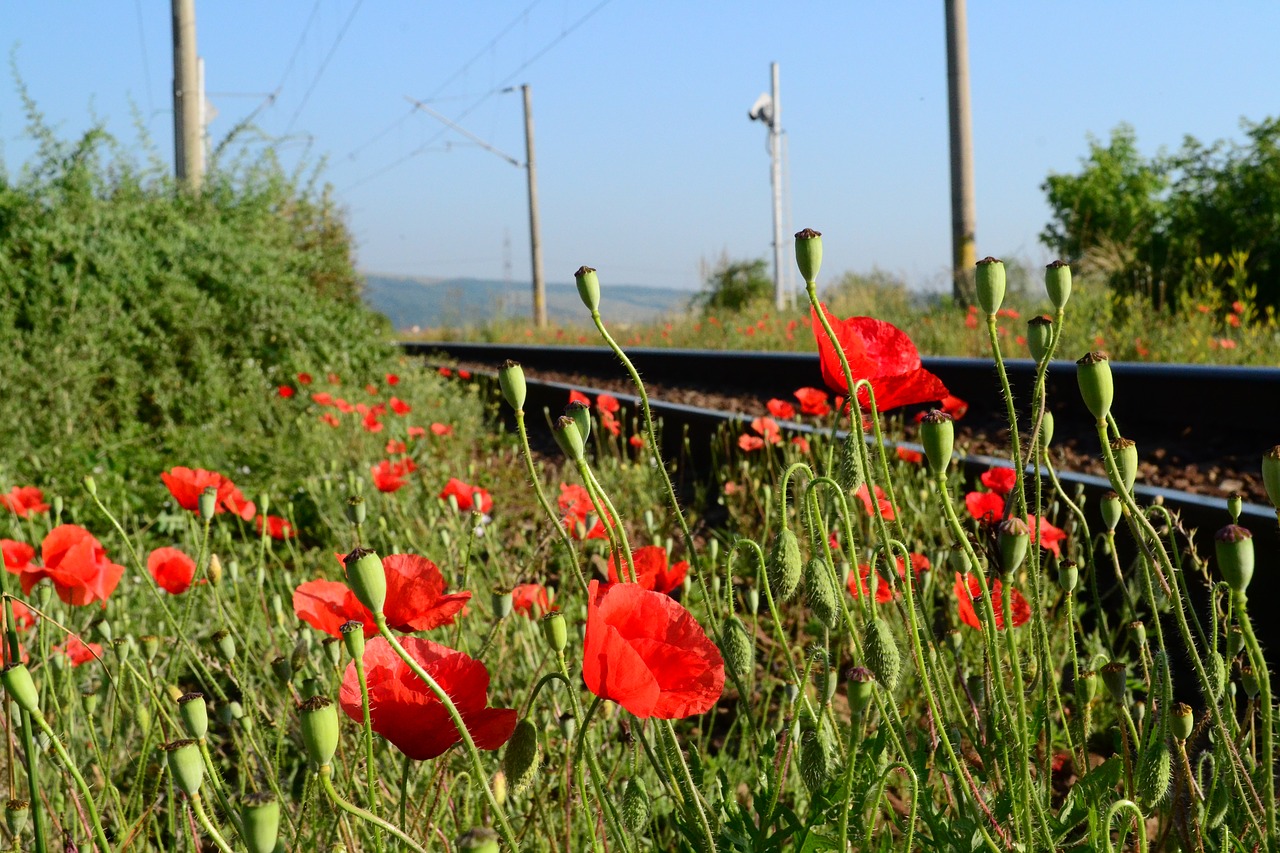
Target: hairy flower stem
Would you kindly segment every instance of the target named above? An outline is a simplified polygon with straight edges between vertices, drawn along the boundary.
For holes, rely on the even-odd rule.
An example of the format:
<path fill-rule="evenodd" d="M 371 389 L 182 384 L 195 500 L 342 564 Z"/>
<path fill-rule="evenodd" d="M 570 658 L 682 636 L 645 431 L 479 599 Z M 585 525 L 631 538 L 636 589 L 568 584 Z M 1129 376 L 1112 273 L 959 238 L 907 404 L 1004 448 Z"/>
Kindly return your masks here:
<path fill-rule="evenodd" d="M 375 775 L 375 760 L 373 744 L 373 733 L 371 723 L 371 711 L 367 679 L 362 659 L 352 658 L 361 694 L 362 720 L 366 762 L 366 790 L 368 808 L 376 816 L 378 812 L 378 800 Z M 374 836 L 375 849 L 380 853 L 383 849 L 383 838 L 380 830 L 375 823 Z"/>
<path fill-rule="evenodd" d="M 204 808 L 201 795 L 197 792 L 189 795 L 189 802 L 199 822 L 215 845 L 221 853 L 233 853 L 232 848 L 211 820 Z"/>
<path fill-rule="evenodd" d="M 559 540 L 566 553 L 581 592 L 585 595 L 587 588 L 587 583 L 579 564 L 576 549 L 559 516 L 553 509 L 543 489 L 540 476 L 534 461 L 528 438 L 523 408 L 515 412 L 517 428 L 520 444 L 521 454 L 525 462 L 529 479 L 534 488 L 537 499 L 543 511 L 551 521 L 557 532 Z"/>
<path fill-rule="evenodd" d="M 1264 802 L 1269 805 L 1265 812 L 1269 838 L 1277 839 L 1276 810 L 1273 733 L 1273 707 L 1268 666 L 1252 626 L 1252 621 L 1246 610 L 1246 594 L 1241 591 L 1234 594 L 1232 606 L 1241 629 L 1250 661 L 1258 681 L 1259 689 L 1258 701 L 1261 715 L 1262 754 L 1258 759 L 1258 764 L 1267 770 L 1263 774 Z"/>
<path fill-rule="evenodd" d="M 580 474 L 592 492 L 593 498 L 603 504 L 603 509 L 616 527 L 619 550 L 617 564 L 620 579 L 628 576 L 633 584 L 637 579 L 633 555 L 625 529 L 625 525 L 609 497 L 583 458 L 576 462 Z M 709 606 L 711 599 L 707 599 Z"/>
<path fill-rule="evenodd" d="M 404 844 L 418 853 L 426 853 L 425 849 L 392 824 L 342 798 L 336 790 L 332 782 L 332 765 L 326 764 L 318 768 L 317 775 L 326 794 L 334 805 L 345 812 L 381 828 L 398 839 Z"/>
<path fill-rule="evenodd" d="M 1137 845 L 1138 853 L 1147 853 L 1148 849 L 1146 820 L 1137 804 L 1131 800 L 1123 799 L 1113 803 L 1107 811 L 1102 828 L 1102 832 L 1106 853 L 1117 853 L 1118 848 L 1114 846 L 1111 836 L 1111 827 L 1117 815 L 1123 811 L 1132 816 Z M 1120 850 L 1124 849 L 1125 837 L 1129 831 L 1127 821 L 1119 835 Z"/>
<path fill-rule="evenodd" d="M 405 664 L 427 685 L 445 707 L 465 746 L 470 757 L 473 770 L 488 800 L 498 824 L 499 830 L 509 849 L 515 851 L 520 848 L 502 808 L 495 796 L 484 769 L 478 749 L 456 705 L 450 696 L 413 656 L 407 652 L 387 626 L 385 615 L 380 612 L 375 614 L 375 621 L 379 632 Z"/>
<path fill-rule="evenodd" d="M 623 828 L 613 800 L 607 796 L 603 786 L 609 777 L 600 768 L 595 743 L 589 743 L 589 728 L 596 711 L 604 701 L 601 697 L 597 696 L 583 716 L 575 694 L 574 699 L 575 715 L 579 717 L 580 722 L 574 750 L 574 763 L 579 773 L 579 785 L 582 785 L 581 776 L 583 763 L 587 765 L 590 772 L 592 788 L 610 834 L 622 850 L 628 851 L 632 849 L 630 836 Z"/>
<path fill-rule="evenodd" d="M 109 853 L 112 849 L 104 833 L 92 793 L 83 776 L 63 744 L 42 713 L 37 710 L 31 713 L 31 718 L 47 737 L 67 772 L 71 775 L 83 799 L 91 825 L 95 841 L 103 853 Z M 33 805 L 40 801 L 35 799 Z"/>

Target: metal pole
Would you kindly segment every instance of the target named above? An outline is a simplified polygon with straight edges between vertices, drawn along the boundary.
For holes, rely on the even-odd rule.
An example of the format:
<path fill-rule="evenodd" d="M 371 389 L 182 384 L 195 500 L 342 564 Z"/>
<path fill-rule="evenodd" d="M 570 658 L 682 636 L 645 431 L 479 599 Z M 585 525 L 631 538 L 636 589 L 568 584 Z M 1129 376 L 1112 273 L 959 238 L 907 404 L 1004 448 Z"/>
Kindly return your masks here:
<path fill-rule="evenodd" d="M 787 305 L 788 300 L 783 281 L 782 198 L 781 153 L 780 135 L 781 131 L 779 91 L 779 68 L 776 62 L 771 64 L 771 82 L 770 141 L 773 235 L 775 305 L 778 310 L 783 310 Z"/>
<path fill-rule="evenodd" d="M 945 0 L 951 175 L 953 295 L 958 302 L 970 302 L 973 297 L 972 283 L 976 261 L 975 239 L 976 227 L 976 207 L 974 181 L 965 0 Z"/>
<path fill-rule="evenodd" d="M 528 186 L 530 235 L 533 289 L 533 319 L 536 327 L 543 328 L 547 326 L 543 264 L 538 210 L 533 121 L 531 107 L 531 95 L 530 86 L 526 84 L 521 87 L 523 96 L 526 144 L 526 163 Z"/>
<path fill-rule="evenodd" d="M 202 95 L 199 84 L 199 73 L 197 56 L 194 0 L 171 0 L 173 51 L 173 86 L 175 141 L 175 170 L 178 180 L 197 190 L 202 182 L 204 171 L 202 144 L 203 129 L 200 119 Z"/>

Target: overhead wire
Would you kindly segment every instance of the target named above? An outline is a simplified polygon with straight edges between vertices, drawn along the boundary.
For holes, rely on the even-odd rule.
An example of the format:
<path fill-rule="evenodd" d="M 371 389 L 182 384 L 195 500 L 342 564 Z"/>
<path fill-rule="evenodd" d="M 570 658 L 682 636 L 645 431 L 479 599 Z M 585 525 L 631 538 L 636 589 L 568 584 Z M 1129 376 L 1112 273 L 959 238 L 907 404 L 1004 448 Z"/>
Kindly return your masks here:
<path fill-rule="evenodd" d="M 357 0 L 352 9 L 307 89 L 301 102 L 295 110 L 284 132 L 287 136 L 302 112 L 346 34 L 349 28 L 363 4 L 365 0 Z"/>

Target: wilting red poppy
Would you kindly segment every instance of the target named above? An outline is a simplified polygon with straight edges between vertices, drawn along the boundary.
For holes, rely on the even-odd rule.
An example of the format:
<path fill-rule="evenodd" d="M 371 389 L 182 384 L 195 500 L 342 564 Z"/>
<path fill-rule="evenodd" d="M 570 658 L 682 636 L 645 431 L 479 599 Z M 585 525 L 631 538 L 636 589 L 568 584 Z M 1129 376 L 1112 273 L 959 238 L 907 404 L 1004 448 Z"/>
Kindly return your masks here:
<path fill-rule="evenodd" d="M 437 566 L 427 558 L 416 555 L 391 554 L 382 558 L 387 584 L 387 594 L 384 615 L 390 628 L 405 633 L 428 630 L 451 624 L 472 596 L 469 591 L 445 594 L 445 582 Z M 373 615 L 363 606 L 344 583 L 325 580 L 312 580 L 301 584 L 294 590 L 293 603 L 296 616 L 312 626 L 333 636 L 340 636 L 340 626 L 349 621 L 361 621 L 366 638 L 377 633 Z"/>
<path fill-rule="evenodd" d="M 516 585 L 512 591 L 512 603 L 514 611 L 522 614 L 532 619 L 549 612 L 553 609 L 546 588 L 536 583 Z"/>
<path fill-rule="evenodd" d="M 63 602 L 75 606 L 83 606 L 98 600 L 105 603 L 118 584 L 124 572 L 124 567 L 109 560 L 103 547 L 90 532 L 76 525 L 63 524 L 51 531 L 42 542 L 41 551 L 43 566 L 28 565 L 21 571 L 20 582 L 25 596 L 40 581 L 47 578 L 54 584 L 55 591 Z"/>
<path fill-rule="evenodd" d="M 792 420 L 795 416 L 795 407 L 789 402 L 779 399 L 774 398 L 767 402 L 767 409 L 772 417 L 784 420 Z"/>
<path fill-rule="evenodd" d="M 877 408 L 883 412 L 905 405 L 938 401 L 950 394 L 939 378 L 922 367 L 917 349 L 906 333 L 887 322 L 868 317 L 856 317 L 840 320 L 826 312 L 839 346 L 846 354 L 853 380 L 868 379 L 875 394 Z M 824 381 L 832 391 L 848 395 L 849 390 L 836 348 L 814 315 L 814 331 L 819 350 L 821 368 Z M 864 389 L 859 392 L 859 403 L 865 408 L 869 402 L 869 396 Z"/>
<path fill-rule="evenodd" d="M 887 498 L 883 489 L 879 485 L 875 486 L 876 505 L 873 509 L 871 498 L 866 483 L 858 487 L 854 494 L 862 503 L 869 517 L 875 511 L 887 521 L 895 520 L 895 511 L 891 503 Z"/>
<path fill-rule="evenodd" d="M 671 597 L 630 583 L 604 584 L 592 579 L 588 591 L 588 613 L 584 645 L 583 676 L 588 689 L 597 696 L 617 702 L 638 718 L 676 719 L 707 712 L 716 704 L 723 690 L 725 675 L 721 654 L 694 617 Z"/>
<path fill-rule="evenodd" d="M 389 401 L 390 409 L 396 414 L 402 416 L 412 412 L 412 406 L 396 397 L 392 396 Z"/>
<path fill-rule="evenodd" d="M 52 646 L 52 651 L 66 656 L 74 668 L 90 662 L 102 659 L 103 647 L 96 643 L 84 643 L 79 636 L 73 634 L 68 636 L 64 644 Z"/>
<path fill-rule="evenodd" d="M 296 378 L 300 385 L 309 385 L 314 381 L 310 373 L 302 372 L 297 374 Z"/>
<path fill-rule="evenodd" d="M 415 760 L 431 759 L 442 754 L 461 739 L 450 714 L 434 693 L 404 662 L 384 638 L 376 637 L 366 645 L 363 661 L 369 696 L 371 728 L 393 744 L 406 756 Z M 439 685 L 455 704 L 473 741 L 481 749 L 494 750 L 506 743 L 513 733 L 517 720 L 517 710 L 488 707 L 489 674 L 484 665 L 465 654 L 424 639 L 405 638 L 400 641 L 405 649 Z M 342 709 L 352 720 L 363 721 L 361 692 L 353 661 L 345 671 L 339 697 Z"/>
<path fill-rule="evenodd" d="M 759 434 L 767 441 L 772 444 L 777 444 L 781 442 L 781 436 L 780 429 L 776 421 L 769 417 L 760 417 L 753 419 L 751 425 L 752 429 Z"/>
<path fill-rule="evenodd" d="M 254 503 L 246 500 L 234 483 L 217 472 L 179 466 L 161 474 L 161 478 L 178 504 L 184 509 L 194 512 L 199 512 L 199 500 L 205 489 L 211 487 L 217 490 L 215 513 L 227 511 L 247 521 L 253 517 L 256 511 Z"/>
<path fill-rule="evenodd" d="M 161 547 L 152 551 L 148 557 L 147 568 L 157 585 L 171 594 L 181 594 L 190 587 L 196 570 L 196 564 L 190 557 L 178 549 L 171 547 Z"/>
<path fill-rule="evenodd" d="M 687 574 L 688 566 L 687 561 L 682 561 L 669 565 L 669 556 L 662 546 L 645 546 L 633 551 L 632 559 L 637 578 L 635 582 L 645 589 L 668 594 L 681 586 Z M 616 583 L 623 579 L 619 576 L 614 556 L 611 552 L 608 563 L 608 575 L 610 583 Z"/>
<path fill-rule="evenodd" d="M 290 386 L 284 385 L 280 385 L 277 390 L 278 396 L 285 399 L 293 397 L 296 394 L 295 389 Z"/>
<path fill-rule="evenodd" d="M 738 446 L 745 452 L 753 452 L 764 447 L 765 444 L 764 439 L 744 432 L 738 439 Z"/>
<path fill-rule="evenodd" d="M 447 500 L 451 496 L 455 498 L 460 511 L 475 511 L 486 514 L 492 509 L 492 498 L 484 488 L 468 484 L 456 478 L 451 478 L 438 496 L 443 500 Z"/>
<path fill-rule="evenodd" d="M 800 403 L 802 414 L 819 417 L 829 414 L 828 394 L 820 389 L 809 387 L 804 387 L 795 391 L 794 395 Z"/>
<path fill-rule="evenodd" d="M 922 463 L 924 458 L 922 453 L 901 446 L 896 447 L 896 454 L 900 460 L 912 464 L 918 464 Z"/>
<path fill-rule="evenodd" d="M 436 422 L 431 424 L 430 429 L 433 435 L 440 437 L 444 437 L 452 435 L 454 431 L 452 426 Z"/>
<path fill-rule="evenodd" d="M 296 537 L 296 531 L 289 521 L 279 516 L 267 515 L 265 521 L 267 534 L 273 539 L 282 540 Z M 260 533 L 264 526 L 264 517 L 260 515 L 255 518 L 255 527 Z"/>
<path fill-rule="evenodd" d="M 43 493 L 38 487 L 32 486 L 21 487 L 15 486 L 6 494 L 0 494 L 0 504 L 18 516 L 24 518 L 30 517 L 31 513 L 41 513 L 49 510 L 49 505 L 43 501 Z"/>
<path fill-rule="evenodd" d="M 1003 516 L 1004 508 L 1004 499 L 994 492 L 975 492 L 966 493 L 965 500 L 966 508 L 972 517 L 980 521 L 991 522 L 997 521 Z"/>
<path fill-rule="evenodd" d="M 371 467 L 371 474 L 375 486 L 379 491 L 387 493 L 396 491 L 408 483 L 406 477 L 409 472 L 403 464 L 389 460 L 383 460 Z"/>
<path fill-rule="evenodd" d="M 563 524 L 574 538 L 583 539 L 608 539 L 608 534 L 601 519 L 597 516 L 589 531 L 586 530 L 586 524 L 590 515 L 595 513 L 589 494 L 582 485 L 561 483 L 561 493 L 557 501 L 561 511 L 565 513 Z"/>
<path fill-rule="evenodd" d="M 599 412 L 616 415 L 620 409 L 620 404 L 616 397 L 609 394 L 599 394 L 596 399 L 596 407 Z"/>
<path fill-rule="evenodd" d="M 1016 471 L 1012 468 L 994 467 L 983 473 L 980 477 L 980 482 L 993 492 L 1002 497 L 1009 494 L 1015 487 L 1018 479 Z"/>
<path fill-rule="evenodd" d="M 11 574 L 20 574 L 28 568 L 34 556 L 34 549 L 30 544 L 8 539 L 0 539 L 0 551 L 3 555 L 4 568 Z"/>
<path fill-rule="evenodd" d="M 1032 542 L 1041 544 L 1042 547 L 1060 558 L 1061 554 L 1060 543 L 1068 537 L 1065 531 L 1056 527 L 1044 518 L 1028 513 L 1027 522 Z"/>
<path fill-rule="evenodd" d="M 974 628 L 980 628 L 981 624 L 973 603 L 981 598 L 981 586 L 977 576 L 956 574 L 955 591 L 958 601 L 958 611 L 961 621 Z M 1015 588 L 1012 593 L 1011 605 L 1014 627 L 1020 627 L 1030 619 L 1030 606 L 1021 593 Z M 1003 629 L 1004 625 L 1002 593 L 1002 585 L 1000 579 L 995 579 L 990 585 L 990 589 L 997 627 Z"/>

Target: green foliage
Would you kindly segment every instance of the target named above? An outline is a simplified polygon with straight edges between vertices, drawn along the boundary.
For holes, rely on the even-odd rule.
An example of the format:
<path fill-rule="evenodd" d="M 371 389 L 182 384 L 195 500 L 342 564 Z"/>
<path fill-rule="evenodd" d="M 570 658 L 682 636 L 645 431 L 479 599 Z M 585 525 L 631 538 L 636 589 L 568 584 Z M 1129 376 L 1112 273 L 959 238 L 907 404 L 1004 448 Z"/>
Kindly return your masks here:
<path fill-rule="evenodd" d="M 773 294 L 773 283 L 767 274 L 767 263 L 765 259 L 740 260 L 730 260 L 727 255 L 723 255 L 708 275 L 704 284 L 704 290 L 691 299 L 691 306 L 700 309 L 704 314 L 714 310 L 740 311 L 749 305 L 770 299 Z"/>

